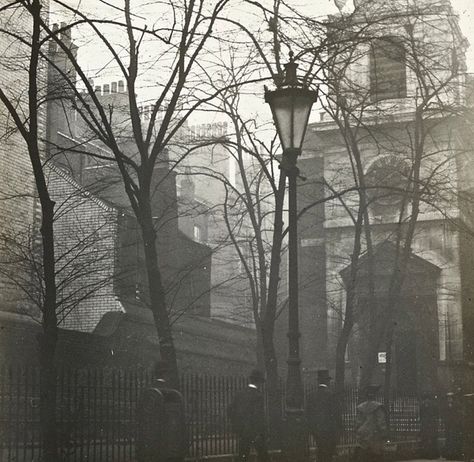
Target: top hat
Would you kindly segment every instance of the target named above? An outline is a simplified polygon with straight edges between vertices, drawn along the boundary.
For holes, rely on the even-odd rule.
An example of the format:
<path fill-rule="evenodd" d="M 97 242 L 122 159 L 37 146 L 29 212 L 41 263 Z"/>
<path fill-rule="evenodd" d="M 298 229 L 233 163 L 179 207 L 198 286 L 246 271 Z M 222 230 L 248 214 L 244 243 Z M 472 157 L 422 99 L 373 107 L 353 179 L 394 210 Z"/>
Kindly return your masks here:
<path fill-rule="evenodd" d="M 263 383 L 265 380 L 264 375 L 261 370 L 257 369 L 253 369 L 255 370 L 252 370 L 249 376 L 249 379 L 254 382 L 261 383 Z"/>
<path fill-rule="evenodd" d="M 329 371 L 326 369 L 321 369 L 317 371 L 317 378 L 318 382 L 323 383 L 325 383 L 331 380 L 333 378 L 329 375 Z"/>

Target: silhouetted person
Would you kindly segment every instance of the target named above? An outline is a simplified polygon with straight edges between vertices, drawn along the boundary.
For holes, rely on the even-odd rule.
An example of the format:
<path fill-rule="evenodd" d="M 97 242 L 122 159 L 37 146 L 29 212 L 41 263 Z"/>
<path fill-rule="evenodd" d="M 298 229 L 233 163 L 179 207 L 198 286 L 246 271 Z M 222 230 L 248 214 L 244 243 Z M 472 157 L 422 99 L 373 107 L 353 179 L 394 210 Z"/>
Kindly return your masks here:
<path fill-rule="evenodd" d="M 309 431 L 313 436 L 316 445 L 318 462 L 331 462 L 336 451 L 336 446 L 340 435 L 342 424 L 341 411 L 339 403 L 335 395 L 329 388 L 331 378 L 327 370 L 318 370 L 318 388 L 313 392 L 309 394 L 307 403 L 306 412 L 308 427 Z"/>
<path fill-rule="evenodd" d="M 138 462 L 183 462 L 187 451 L 187 432 L 184 413 L 184 402 L 181 394 L 169 386 L 170 371 L 166 362 L 160 361 L 155 365 L 154 376 L 150 386 L 141 393 L 137 407 L 137 423 L 136 456 Z"/>
<path fill-rule="evenodd" d="M 381 462 L 383 459 L 383 450 L 388 434 L 388 430 L 386 413 L 383 405 L 376 401 L 376 394 L 380 386 L 376 385 L 370 385 L 365 389 L 366 400 L 357 406 L 356 425 L 356 432 L 357 444 L 354 456 L 354 461 L 361 462 Z"/>
<path fill-rule="evenodd" d="M 446 396 L 446 400 L 443 411 L 443 417 L 445 428 L 446 442 L 444 456 L 448 459 L 461 459 L 463 451 L 463 416 L 461 398 L 462 398 L 459 392 L 448 392 Z"/>
<path fill-rule="evenodd" d="M 464 459 L 466 462 L 470 462 L 474 461 L 474 393 L 470 393 L 463 396 L 464 420 Z"/>
<path fill-rule="evenodd" d="M 261 389 L 264 382 L 264 377 L 261 371 L 257 370 L 253 370 L 249 377 L 249 382 L 246 388 L 240 391 L 235 395 L 231 404 L 228 409 L 228 413 L 233 429 L 238 437 L 239 461 L 247 461 L 249 458 L 250 450 L 252 446 L 256 449 L 259 462 L 269 462 L 266 441 L 265 414 L 264 409 L 264 397 Z"/>
<path fill-rule="evenodd" d="M 434 396 L 429 393 L 424 393 L 420 405 L 420 431 L 421 453 L 421 457 L 428 459 L 437 459 L 439 455 L 438 446 L 438 425 L 439 413 L 438 404 Z"/>

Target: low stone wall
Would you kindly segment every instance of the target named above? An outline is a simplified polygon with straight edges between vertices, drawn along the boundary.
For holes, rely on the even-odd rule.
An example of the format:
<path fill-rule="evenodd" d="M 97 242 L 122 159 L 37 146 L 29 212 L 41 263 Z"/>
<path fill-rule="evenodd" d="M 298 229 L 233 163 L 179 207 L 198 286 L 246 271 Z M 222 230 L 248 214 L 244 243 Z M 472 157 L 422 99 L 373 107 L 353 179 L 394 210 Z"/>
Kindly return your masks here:
<path fill-rule="evenodd" d="M 141 367 L 150 368 L 159 357 L 158 339 L 150 311 L 142 308 L 141 312 L 129 313 L 110 312 L 106 314 L 94 333 L 81 332 L 61 329 L 58 341 L 57 356 L 58 365 L 79 368 L 91 367 L 98 368 L 104 367 L 127 368 Z M 255 332 L 251 329 L 199 316 L 184 316 L 173 327 L 179 367 L 181 373 L 205 374 L 218 376 L 229 375 L 246 376 L 255 365 Z M 41 332 L 41 325 L 29 317 L 13 313 L 0 312 L 0 363 L 34 366 L 38 365 L 38 348 L 37 337 Z"/>

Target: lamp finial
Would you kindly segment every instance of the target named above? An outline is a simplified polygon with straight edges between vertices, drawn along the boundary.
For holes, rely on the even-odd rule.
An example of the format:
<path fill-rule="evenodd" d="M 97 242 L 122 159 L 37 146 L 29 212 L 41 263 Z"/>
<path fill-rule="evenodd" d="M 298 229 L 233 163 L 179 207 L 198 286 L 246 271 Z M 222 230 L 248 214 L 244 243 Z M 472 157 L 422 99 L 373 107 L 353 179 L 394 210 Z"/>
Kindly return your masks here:
<path fill-rule="evenodd" d="M 294 55 L 292 51 L 290 51 L 290 61 L 284 66 L 285 68 L 285 80 L 284 78 L 283 86 L 289 86 L 294 87 L 298 86 L 297 71 L 298 64 L 296 63 L 294 59 Z"/>

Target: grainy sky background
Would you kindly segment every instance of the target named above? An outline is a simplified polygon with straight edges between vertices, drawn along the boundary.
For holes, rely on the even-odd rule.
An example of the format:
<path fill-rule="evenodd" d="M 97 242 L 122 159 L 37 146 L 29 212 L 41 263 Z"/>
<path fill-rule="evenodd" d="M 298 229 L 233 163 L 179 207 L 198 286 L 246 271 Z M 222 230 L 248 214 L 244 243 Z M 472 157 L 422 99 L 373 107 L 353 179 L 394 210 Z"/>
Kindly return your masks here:
<path fill-rule="evenodd" d="M 79 53 L 79 58 L 90 77 L 94 77 L 96 83 L 108 83 L 121 77 L 116 65 L 103 55 L 92 42 L 88 42 L 87 38 L 80 39 L 75 32 L 74 41 L 82 41 Z M 459 16 L 461 29 L 470 44 L 467 56 L 468 71 L 474 73 L 474 0 L 451 0 L 454 10 Z M 120 10 L 123 5 L 123 0 L 68 0 L 69 4 L 76 7 L 79 5 L 82 10 L 91 13 L 97 17 L 116 18 L 122 19 L 123 15 Z M 322 20 L 329 14 L 338 12 L 333 0 L 286 0 L 292 6 L 299 9 L 309 16 Z M 145 10 L 153 4 L 153 11 L 149 11 L 142 16 L 147 25 L 152 26 L 160 15 L 163 16 L 163 12 L 155 5 L 159 2 L 140 0 L 132 0 L 132 6 L 137 7 L 141 2 L 145 4 Z M 257 28 L 264 20 L 260 14 L 251 13 L 246 15 L 248 6 L 239 5 L 239 14 L 242 21 L 256 22 Z M 56 9 L 53 2 L 51 18 L 51 22 L 60 22 L 67 19 L 62 11 Z M 250 106 L 251 112 L 264 109 L 263 101 L 258 101 L 252 95 Z M 344 10 L 351 11 L 354 0 L 347 0 L 346 6 Z"/>
<path fill-rule="evenodd" d="M 469 41 L 471 45 L 468 57 L 468 67 L 470 72 L 474 72 L 474 0 L 450 0 L 455 10 L 459 15 L 461 28 L 464 34 Z M 328 14 L 337 12 L 337 8 L 335 7 L 334 0 L 289 0 L 288 3 L 295 6 L 301 7 L 304 12 L 309 15 L 321 19 Z M 122 0 L 109 0 L 106 2 L 99 0 L 68 0 L 70 4 L 75 6 L 79 5 L 86 10 L 95 12 L 99 14 L 106 15 L 117 16 L 117 10 L 107 6 L 103 3 L 108 3 L 119 7 L 123 4 Z M 53 22 L 60 20 L 61 13 L 56 10 L 53 5 L 52 18 Z M 87 59 L 92 63 L 97 59 L 99 63 L 101 57 L 92 55 L 89 49 Z M 347 0 L 346 9 L 351 10 L 352 0 Z M 149 17 L 150 23 L 153 23 L 153 17 Z"/>

